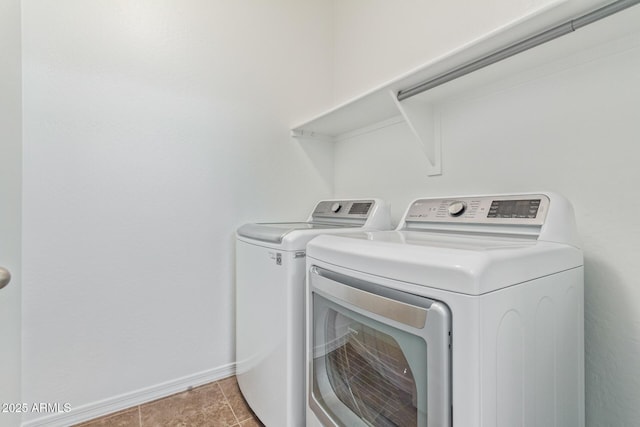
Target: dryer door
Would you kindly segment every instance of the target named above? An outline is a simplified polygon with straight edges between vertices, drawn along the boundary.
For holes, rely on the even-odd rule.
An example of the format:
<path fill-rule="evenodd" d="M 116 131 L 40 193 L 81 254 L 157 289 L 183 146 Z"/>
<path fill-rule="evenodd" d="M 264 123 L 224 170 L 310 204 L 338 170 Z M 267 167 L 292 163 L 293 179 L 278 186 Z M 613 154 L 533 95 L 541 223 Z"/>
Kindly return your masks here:
<path fill-rule="evenodd" d="M 315 414 L 325 425 L 344 426 L 451 426 L 450 326 L 451 322 L 450 311 L 444 303 L 395 290 L 316 267 L 312 267 L 310 274 L 311 307 L 310 344 L 309 403 Z"/>

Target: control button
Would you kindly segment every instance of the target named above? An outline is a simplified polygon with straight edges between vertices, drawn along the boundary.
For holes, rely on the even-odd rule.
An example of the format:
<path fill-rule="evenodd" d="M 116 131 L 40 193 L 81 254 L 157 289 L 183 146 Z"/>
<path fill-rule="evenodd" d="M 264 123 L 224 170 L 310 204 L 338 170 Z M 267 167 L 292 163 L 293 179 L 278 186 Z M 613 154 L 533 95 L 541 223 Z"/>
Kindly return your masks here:
<path fill-rule="evenodd" d="M 463 214 L 466 208 L 466 203 L 465 203 L 461 201 L 456 201 L 449 204 L 448 209 L 449 214 L 454 217 L 459 216 Z"/>
<path fill-rule="evenodd" d="M 337 213 L 342 207 L 342 205 L 340 203 L 336 202 L 331 205 L 330 209 L 333 213 Z"/>

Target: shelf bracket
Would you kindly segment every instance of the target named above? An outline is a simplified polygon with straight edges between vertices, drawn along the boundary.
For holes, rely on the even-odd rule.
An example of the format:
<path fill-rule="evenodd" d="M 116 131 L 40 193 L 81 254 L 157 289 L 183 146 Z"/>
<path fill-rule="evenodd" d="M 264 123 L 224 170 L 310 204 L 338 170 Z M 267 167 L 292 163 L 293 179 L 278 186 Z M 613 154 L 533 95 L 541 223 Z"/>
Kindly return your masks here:
<path fill-rule="evenodd" d="M 397 98 L 397 93 L 392 90 L 389 93 L 410 129 L 419 143 L 427 159 L 427 176 L 436 176 L 442 174 L 441 161 L 441 121 L 440 112 L 433 104 L 418 100 L 417 97 L 410 98 L 400 102 Z"/>

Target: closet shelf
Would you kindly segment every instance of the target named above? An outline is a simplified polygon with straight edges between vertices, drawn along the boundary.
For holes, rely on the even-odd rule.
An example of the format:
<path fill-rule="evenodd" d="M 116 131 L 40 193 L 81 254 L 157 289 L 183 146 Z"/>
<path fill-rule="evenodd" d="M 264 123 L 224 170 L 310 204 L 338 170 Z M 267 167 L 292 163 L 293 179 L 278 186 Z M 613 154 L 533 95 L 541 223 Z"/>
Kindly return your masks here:
<path fill-rule="evenodd" d="M 445 94 L 442 87 L 418 95 L 401 102 L 397 100 L 397 93 L 401 90 L 405 89 L 440 75 L 467 62 L 496 50 L 500 46 L 512 42 L 523 32 L 516 24 L 475 41 L 437 58 L 424 65 L 369 91 L 330 110 L 292 128 L 291 133 L 292 137 L 328 141 L 340 141 L 393 123 L 404 122 L 410 127 L 417 143 L 421 145 L 427 159 L 427 172 L 429 176 L 441 174 L 441 147 L 438 102 Z"/>
<path fill-rule="evenodd" d="M 291 135 L 296 138 L 313 139 L 323 141 L 339 141 L 395 123 L 404 122 L 408 125 L 427 157 L 427 175 L 441 175 L 440 111 L 444 104 L 472 96 L 478 96 L 481 92 L 500 90 L 563 68 L 569 68 L 576 65 L 566 58 L 594 45 L 623 35 L 635 29 L 640 7 L 635 7 L 615 19 L 620 22 L 608 24 L 606 19 L 572 33 L 518 54 L 401 101 L 397 99 L 398 92 L 435 78 L 464 65 L 492 54 L 542 31 L 563 24 L 577 16 L 596 9 L 605 2 L 591 2 L 591 10 L 579 10 L 580 5 L 575 1 L 556 0 L 542 11 L 535 11 L 511 23 L 402 75 L 328 111 L 291 128 Z M 628 7 L 636 3 L 625 1 L 616 3 L 630 3 L 622 5 Z"/>

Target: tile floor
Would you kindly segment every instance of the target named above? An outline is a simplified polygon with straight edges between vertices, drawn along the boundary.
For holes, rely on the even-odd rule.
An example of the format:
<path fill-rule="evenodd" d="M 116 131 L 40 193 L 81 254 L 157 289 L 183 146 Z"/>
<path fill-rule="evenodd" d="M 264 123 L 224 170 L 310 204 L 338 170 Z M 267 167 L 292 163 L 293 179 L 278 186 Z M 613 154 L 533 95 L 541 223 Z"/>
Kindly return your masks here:
<path fill-rule="evenodd" d="M 238 387 L 235 377 L 230 377 L 200 387 L 112 414 L 100 418 L 76 425 L 76 427 L 242 427 L 264 427 L 245 402 Z"/>

